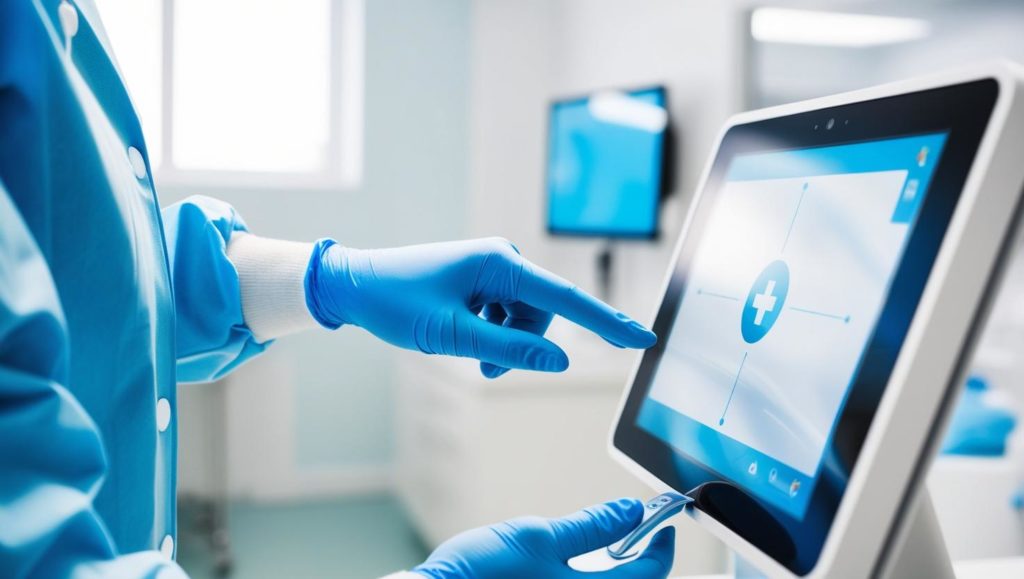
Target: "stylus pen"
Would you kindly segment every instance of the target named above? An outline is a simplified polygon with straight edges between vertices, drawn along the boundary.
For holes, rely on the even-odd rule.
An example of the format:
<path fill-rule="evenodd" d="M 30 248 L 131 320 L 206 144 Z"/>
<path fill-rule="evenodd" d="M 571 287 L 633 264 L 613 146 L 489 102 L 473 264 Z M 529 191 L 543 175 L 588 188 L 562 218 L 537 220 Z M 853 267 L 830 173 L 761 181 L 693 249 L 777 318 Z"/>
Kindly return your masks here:
<path fill-rule="evenodd" d="M 691 497 L 674 492 L 666 492 L 647 501 L 644 505 L 644 512 L 640 524 L 624 538 L 606 548 L 609 556 L 617 560 L 628 558 L 634 555 L 633 549 L 641 540 L 667 519 L 681 512 L 686 506 L 695 501 Z"/>

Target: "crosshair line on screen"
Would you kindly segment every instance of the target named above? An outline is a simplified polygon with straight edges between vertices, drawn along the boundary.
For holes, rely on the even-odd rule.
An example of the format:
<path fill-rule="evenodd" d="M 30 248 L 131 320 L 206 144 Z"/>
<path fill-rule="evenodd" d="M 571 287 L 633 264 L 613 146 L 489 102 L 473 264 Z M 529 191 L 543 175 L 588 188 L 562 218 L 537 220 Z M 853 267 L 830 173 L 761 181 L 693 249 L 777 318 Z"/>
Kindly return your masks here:
<path fill-rule="evenodd" d="M 736 375 L 728 398 L 719 421 L 719 426 L 724 425 L 726 415 L 728 411 L 737 388 L 741 373 L 747 358 L 748 352 L 745 351 Z"/>
<path fill-rule="evenodd" d="M 851 316 L 849 315 L 838 315 L 820 311 L 803 308 L 792 306 L 788 308 L 794 311 L 832 319 L 845 323 L 849 323 Z"/>
<path fill-rule="evenodd" d="M 696 291 L 698 295 L 705 295 L 718 298 L 724 299 L 732 301 L 739 301 L 739 298 L 732 296 L 709 291 L 700 288 Z"/>
<path fill-rule="evenodd" d="M 780 253 L 784 253 L 793 229 L 805 195 L 808 188 L 808 182 L 803 184 L 800 197 L 787 231 Z"/>

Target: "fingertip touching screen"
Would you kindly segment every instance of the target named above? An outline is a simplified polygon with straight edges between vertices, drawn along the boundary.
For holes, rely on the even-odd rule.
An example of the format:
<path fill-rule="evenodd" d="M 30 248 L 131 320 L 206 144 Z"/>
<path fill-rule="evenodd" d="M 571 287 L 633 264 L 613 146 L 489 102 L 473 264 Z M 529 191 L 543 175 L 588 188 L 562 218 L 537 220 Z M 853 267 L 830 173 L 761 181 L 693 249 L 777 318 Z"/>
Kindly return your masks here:
<path fill-rule="evenodd" d="M 731 513 L 726 525 L 795 573 L 806 574 L 817 561 L 938 254 L 998 94 L 995 81 L 974 82 L 761 120 L 731 127 L 723 137 L 695 207 L 654 326 L 660 342 L 644 354 L 614 431 L 613 446 L 680 493 L 708 483 L 725 482 L 764 511 L 745 517 L 750 508 L 717 510 Z M 762 526 L 768 516 L 785 531 L 785 548 L 774 548 L 754 526 Z"/>

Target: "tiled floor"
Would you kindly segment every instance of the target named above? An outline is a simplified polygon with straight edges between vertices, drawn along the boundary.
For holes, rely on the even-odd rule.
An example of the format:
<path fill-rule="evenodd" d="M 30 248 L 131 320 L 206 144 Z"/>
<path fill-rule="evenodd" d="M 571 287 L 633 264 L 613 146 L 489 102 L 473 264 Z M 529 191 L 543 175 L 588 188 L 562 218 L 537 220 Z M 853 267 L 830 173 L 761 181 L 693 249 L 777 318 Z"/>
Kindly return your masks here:
<path fill-rule="evenodd" d="M 414 534 L 404 513 L 395 499 L 385 496 L 369 497 L 271 506 L 241 503 L 231 504 L 228 509 L 230 540 L 234 557 L 230 577 L 239 579 L 284 578 L 373 578 L 411 567 L 423 560 L 427 553 Z M 215 578 L 213 556 L 205 537 L 188 530 L 193 526 L 187 513 L 183 513 L 179 538 L 178 561 L 193 579 Z"/>

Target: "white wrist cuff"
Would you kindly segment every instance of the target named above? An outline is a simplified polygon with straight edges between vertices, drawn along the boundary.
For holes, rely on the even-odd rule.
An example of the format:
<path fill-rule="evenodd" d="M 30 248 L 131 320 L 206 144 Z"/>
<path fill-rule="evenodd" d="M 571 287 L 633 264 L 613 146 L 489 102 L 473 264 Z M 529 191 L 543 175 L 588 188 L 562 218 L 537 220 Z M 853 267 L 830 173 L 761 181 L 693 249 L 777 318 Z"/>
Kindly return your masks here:
<path fill-rule="evenodd" d="M 259 342 L 264 342 L 277 337 L 320 326 L 310 313 L 306 304 L 304 280 L 314 244 L 264 238 L 237 231 L 232 234 L 227 247 L 227 256 L 238 273 L 244 322 Z"/>

